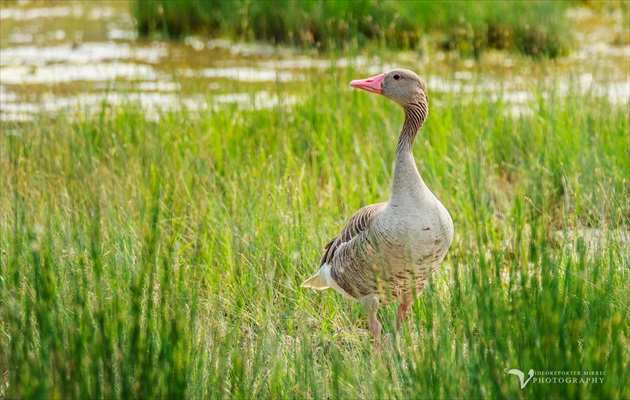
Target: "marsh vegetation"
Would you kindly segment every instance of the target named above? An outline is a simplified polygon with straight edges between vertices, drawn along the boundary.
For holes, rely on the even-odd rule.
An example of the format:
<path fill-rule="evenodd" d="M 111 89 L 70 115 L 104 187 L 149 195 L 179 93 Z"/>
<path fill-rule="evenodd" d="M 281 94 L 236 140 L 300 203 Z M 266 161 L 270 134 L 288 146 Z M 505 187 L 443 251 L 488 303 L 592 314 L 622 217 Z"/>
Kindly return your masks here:
<path fill-rule="evenodd" d="M 0 397 L 13 398 L 223 398 L 324 398 L 499 397 L 522 398 L 566 397 L 629 398 L 630 330 L 630 245 L 628 72 L 627 45 L 586 46 L 557 62 L 492 51 L 478 62 L 433 49 L 430 53 L 350 50 L 344 55 L 315 56 L 309 53 L 194 38 L 166 45 L 127 40 L 126 18 L 115 3 L 110 17 L 83 28 L 74 13 L 36 29 L 67 32 L 62 40 L 51 34 L 49 46 L 62 50 L 73 45 L 72 29 L 85 29 L 85 39 L 62 61 L 40 49 L 44 63 L 28 64 L 31 45 L 6 39 L 39 20 L 17 18 L 18 11 L 3 19 L 0 164 Z M 446 259 L 412 309 L 402 332 L 394 333 L 395 308 L 384 308 L 379 316 L 389 337 L 379 353 L 372 344 L 360 307 L 332 293 L 316 294 L 298 287 L 316 268 L 323 246 L 359 206 L 386 200 L 402 113 L 394 103 L 350 90 L 347 82 L 394 66 L 415 69 L 427 82 L 430 105 L 429 118 L 413 147 L 421 175 L 454 218 L 456 236 Z M 510 368 L 541 371 L 606 371 L 603 384 L 530 384 L 521 390 L 517 378 L 506 373 Z M 103 79 L 87 80 L 81 67 L 105 72 Z M 5 5 L 4 10 L 31 10 L 33 6 Z"/>

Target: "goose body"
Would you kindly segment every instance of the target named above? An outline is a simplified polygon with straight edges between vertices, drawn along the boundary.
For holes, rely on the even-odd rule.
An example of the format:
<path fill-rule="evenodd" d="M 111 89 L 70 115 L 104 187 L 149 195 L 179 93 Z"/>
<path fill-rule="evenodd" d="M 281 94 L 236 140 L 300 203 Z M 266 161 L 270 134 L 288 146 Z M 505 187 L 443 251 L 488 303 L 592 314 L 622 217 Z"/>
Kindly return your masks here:
<path fill-rule="evenodd" d="M 396 150 L 391 196 L 387 202 L 368 205 L 355 212 L 339 235 L 327 244 L 317 273 L 302 284 L 301 286 L 321 290 L 331 287 L 348 299 L 360 301 L 366 310 L 370 328 L 376 340 L 382 327 L 375 316 L 380 305 L 386 305 L 400 298 L 401 302 L 397 318 L 397 329 L 405 317 L 409 306 L 420 293 L 432 272 L 436 270 L 444 259 L 453 237 L 453 223 L 448 211 L 426 186 L 417 169 L 412 151 L 413 142 L 428 113 L 428 103 L 424 85 L 418 76 L 410 70 L 397 69 L 375 77 L 351 82 L 351 86 L 384 95 L 402 106 L 405 112 L 405 119 Z"/>

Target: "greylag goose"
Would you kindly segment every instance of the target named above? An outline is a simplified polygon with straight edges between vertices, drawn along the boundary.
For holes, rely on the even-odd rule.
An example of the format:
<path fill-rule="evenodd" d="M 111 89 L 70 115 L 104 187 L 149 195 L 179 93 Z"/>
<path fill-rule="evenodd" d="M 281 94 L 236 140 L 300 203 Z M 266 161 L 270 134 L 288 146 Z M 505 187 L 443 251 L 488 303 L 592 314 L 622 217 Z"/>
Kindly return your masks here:
<path fill-rule="evenodd" d="M 420 293 L 432 272 L 437 269 L 444 258 L 453 239 L 453 222 L 447 210 L 428 188 L 419 174 L 412 152 L 412 146 L 417 133 L 428 115 L 428 102 L 424 83 L 413 71 L 402 69 L 397 69 L 374 77 L 350 82 L 351 87 L 382 95 L 398 103 L 404 109 L 405 119 L 397 144 L 390 201 L 366 206 L 355 212 L 339 235 L 327 244 L 317 273 L 300 286 L 320 290 L 332 288 L 348 299 L 360 302 L 366 311 L 370 330 L 374 338 L 378 342 L 382 326 L 376 317 L 379 305 L 387 305 L 400 298 L 400 303 L 396 320 L 396 330 L 400 327 L 413 301 Z"/>

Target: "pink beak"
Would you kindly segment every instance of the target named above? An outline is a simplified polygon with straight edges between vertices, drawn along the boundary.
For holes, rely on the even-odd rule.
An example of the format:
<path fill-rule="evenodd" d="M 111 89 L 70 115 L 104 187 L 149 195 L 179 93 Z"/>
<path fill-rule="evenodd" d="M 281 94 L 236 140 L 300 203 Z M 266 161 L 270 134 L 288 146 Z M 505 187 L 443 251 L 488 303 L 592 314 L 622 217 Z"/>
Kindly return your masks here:
<path fill-rule="evenodd" d="M 382 74 L 370 78 L 359 80 L 354 80 L 350 82 L 350 85 L 355 88 L 362 89 L 373 93 L 382 94 L 382 83 L 386 75 Z"/>

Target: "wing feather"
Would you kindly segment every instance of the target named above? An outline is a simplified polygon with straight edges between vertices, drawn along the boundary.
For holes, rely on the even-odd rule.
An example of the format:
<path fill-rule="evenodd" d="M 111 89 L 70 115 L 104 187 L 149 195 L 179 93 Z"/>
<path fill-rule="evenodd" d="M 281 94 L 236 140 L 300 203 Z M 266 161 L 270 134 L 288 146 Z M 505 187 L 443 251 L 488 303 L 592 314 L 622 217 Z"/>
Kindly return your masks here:
<path fill-rule="evenodd" d="M 376 203 L 363 207 L 354 213 L 339 235 L 330 241 L 324 248 L 325 252 L 320 262 L 320 266 L 331 261 L 337 249 L 343 244 L 349 241 L 367 229 L 372 218 L 381 211 L 386 203 Z"/>

